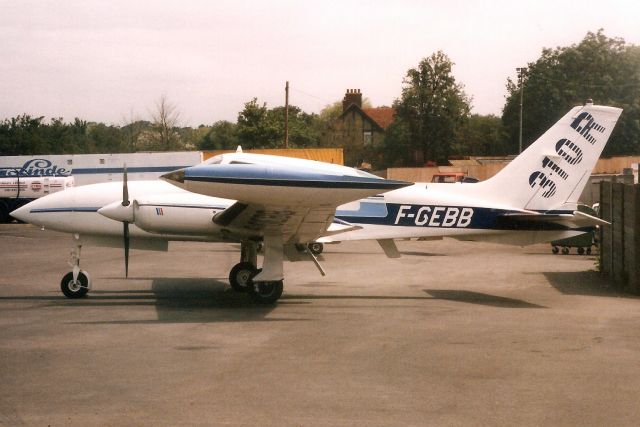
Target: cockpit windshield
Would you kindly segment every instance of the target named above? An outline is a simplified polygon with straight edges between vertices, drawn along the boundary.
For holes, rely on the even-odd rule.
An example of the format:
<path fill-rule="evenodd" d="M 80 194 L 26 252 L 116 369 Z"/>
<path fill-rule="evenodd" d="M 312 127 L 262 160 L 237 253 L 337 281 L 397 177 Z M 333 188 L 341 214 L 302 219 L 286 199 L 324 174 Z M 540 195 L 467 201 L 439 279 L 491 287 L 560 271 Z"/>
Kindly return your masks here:
<path fill-rule="evenodd" d="M 222 155 L 216 155 L 218 156 L 214 156 L 204 161 L 202 164 L 212 165 L 215 164 L 219 164 L 221 163 L 223 158 Z"/>

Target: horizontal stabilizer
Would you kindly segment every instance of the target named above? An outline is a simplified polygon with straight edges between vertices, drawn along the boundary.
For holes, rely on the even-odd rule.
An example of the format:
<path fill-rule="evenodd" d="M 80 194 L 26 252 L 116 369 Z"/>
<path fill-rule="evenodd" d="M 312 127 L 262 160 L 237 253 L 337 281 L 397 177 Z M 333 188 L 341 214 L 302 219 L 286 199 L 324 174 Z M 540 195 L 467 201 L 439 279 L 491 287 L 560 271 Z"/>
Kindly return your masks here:
<path fill-rule="evenodd" d="M 609 225 L 608 222 L 597 217 L 579 211 L 575 211 L 571 213 L 555 214 L 529 213 L 513 213 L 502 215 L 499 219 L 500 224 L 510 229 L 524 228 L 525 223 L 529 229 L 532 224 L 537 224 L 539 229 L 578 228 L 585 228 L 594 227 L 598 225 Z"/>
<path fill-rule="evenodd" d="M 354 225 L 342 220 L 334 219 L 333 223 L 329 226 L 325 233 L 323 233 L 323 236 L 331 236 L 352 231 L 358 230 L 363 228 L 362 226 Z"/>

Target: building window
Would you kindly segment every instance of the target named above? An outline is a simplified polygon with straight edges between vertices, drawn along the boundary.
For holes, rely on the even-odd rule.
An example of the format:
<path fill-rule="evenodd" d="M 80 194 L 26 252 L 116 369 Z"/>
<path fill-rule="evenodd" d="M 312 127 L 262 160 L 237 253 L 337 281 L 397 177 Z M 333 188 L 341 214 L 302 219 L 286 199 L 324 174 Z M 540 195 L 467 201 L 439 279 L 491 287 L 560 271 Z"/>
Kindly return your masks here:
<path fill-rule="evenodd" d="M 364 137 L 364 145 L 367 146 L 372 144 L 372 142 L 373 136 L 371 131 L 364 131 L 363 135 Z"/>
<path fill-rule="evenodd" d="M 67 165 L 71 165 L 73 164 L 73 160 L 71 159 L 67 159 Z"/>
<path fill-rule="evenodd" d="M 99 159 L 99 163 L 101 164 L 105 164 L 105 159 Z"/>

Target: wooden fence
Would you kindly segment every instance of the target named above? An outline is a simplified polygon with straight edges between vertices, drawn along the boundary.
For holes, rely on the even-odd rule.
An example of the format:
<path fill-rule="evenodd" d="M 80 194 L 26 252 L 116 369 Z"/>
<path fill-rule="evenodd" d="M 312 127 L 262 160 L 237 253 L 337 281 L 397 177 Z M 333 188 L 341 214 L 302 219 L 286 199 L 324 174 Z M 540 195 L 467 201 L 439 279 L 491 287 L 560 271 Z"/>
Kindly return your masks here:
<path fill-rule="evenodd" d="M 613 278 L 617 289 L 631 293 L 640 294 L 640 185 L 634 185 L 612 182 L 602 182 L 600 188 L 600 213 L 602 218 L 612 225 L 600 227 L 600 264 L 602 273 Z"/>

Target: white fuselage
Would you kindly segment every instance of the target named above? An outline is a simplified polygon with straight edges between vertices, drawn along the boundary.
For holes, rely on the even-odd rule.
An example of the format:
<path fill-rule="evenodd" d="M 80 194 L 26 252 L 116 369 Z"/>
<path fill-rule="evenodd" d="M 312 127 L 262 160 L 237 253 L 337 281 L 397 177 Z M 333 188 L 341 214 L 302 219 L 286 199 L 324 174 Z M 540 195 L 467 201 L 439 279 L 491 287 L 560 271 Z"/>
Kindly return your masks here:
<path fill-rule="evenodd" d="M 450 237 L 473 240 L 485 240 L 522 245 L 579 234 L 571 231 L 546 231 L 524 230 L 518 233 L 492 228 L 482 222 L 490 221 L 489 212 L 519 211 L 507 206 L 490 205 L 477 197 L 482 191 L 482 184 L 430 184 L 418 183 L 412 186 L 343 205 L 336 210 L 336 218 L 362 228 L 357 230 L 320 238 L 323 242 L 374 239 L 411 238 L 435 238 Z M 133 181 L 128 184 L 129 197 L 137 204 L 135 219 L 130 226 L 133 247 L 145 248 L 144 241 L 155 240 L 237 241 L 243 237 L 236 234 L 230 236 L 227 230 L 211 221 L 214 215 L 232 205 L 235 200 L 199 195 L 179 188 L 166 182 L 158 181 Z M 96 237 L 111 237 L 115 240 L 105 240 L 105 245 L 118 247 L 122 229 L 122 223 L 101 215 L 97 210 L 122 199 L 122 183 L 113 182 L 77 187 L 39 199 L 14 212 L 14 216 L 31 223 L 53 230 L 76 234 L 100 244 Z"/>

